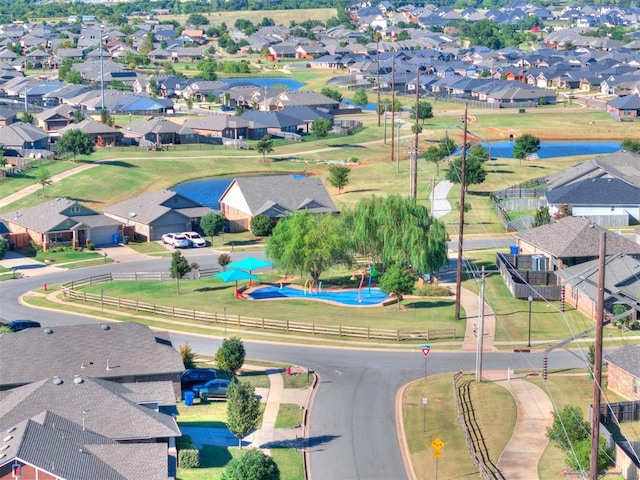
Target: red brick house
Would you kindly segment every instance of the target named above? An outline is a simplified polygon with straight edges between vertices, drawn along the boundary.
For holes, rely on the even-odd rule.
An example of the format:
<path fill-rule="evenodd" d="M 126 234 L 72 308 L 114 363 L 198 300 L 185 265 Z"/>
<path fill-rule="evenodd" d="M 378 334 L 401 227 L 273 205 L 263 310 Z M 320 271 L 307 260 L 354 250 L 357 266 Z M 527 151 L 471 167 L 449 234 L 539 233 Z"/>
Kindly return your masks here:
<path fill-rule="evenodd" d="M 604 357 L 608 362 L 608 388 L 631 400 L 640 400 L 640 346 L 629 344 Z"/>

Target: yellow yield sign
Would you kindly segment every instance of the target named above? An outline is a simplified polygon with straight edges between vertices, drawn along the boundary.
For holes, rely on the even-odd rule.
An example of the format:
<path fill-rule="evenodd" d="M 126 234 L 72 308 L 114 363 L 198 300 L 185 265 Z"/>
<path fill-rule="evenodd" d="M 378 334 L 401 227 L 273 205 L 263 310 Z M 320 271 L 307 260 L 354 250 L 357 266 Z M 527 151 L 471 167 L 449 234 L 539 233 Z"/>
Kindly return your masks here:
<path fill-rule="evenodd" d="M 431 447 L 437 452 L 439 452 L 445 445 L 443 441 L 438 437 L 433 442 L 432 440 Z"/>

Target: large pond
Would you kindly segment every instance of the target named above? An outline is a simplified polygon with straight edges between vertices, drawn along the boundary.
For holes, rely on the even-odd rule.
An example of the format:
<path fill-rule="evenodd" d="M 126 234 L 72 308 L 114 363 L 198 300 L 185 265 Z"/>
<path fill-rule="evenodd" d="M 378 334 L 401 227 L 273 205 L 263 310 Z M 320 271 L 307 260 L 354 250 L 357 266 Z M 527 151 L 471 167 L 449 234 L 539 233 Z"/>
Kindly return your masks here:
<path fill-rule="evenodd" d="M 620 142 L 608 142 L 602 141 L 586 142 L 564 141 L 541 141 L 540 148 L 536 153 L 539 159 L 544 159 L 570 156 L 589 155 L 608 154 L 616 152 L 620 150 L 621 146 Z M 515 141 L 501 141 L 483 145 L 490 153 L 492 158 L 514 158 L 513 151 Z"/>

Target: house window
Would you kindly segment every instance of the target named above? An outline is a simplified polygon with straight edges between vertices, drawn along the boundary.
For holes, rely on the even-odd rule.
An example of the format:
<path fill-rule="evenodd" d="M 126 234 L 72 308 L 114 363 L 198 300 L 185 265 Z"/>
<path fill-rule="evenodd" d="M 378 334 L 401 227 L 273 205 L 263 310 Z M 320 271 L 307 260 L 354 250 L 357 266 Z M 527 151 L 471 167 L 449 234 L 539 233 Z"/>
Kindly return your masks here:
<path fill-rule="evenodd" d="M 638 394 L 639 384 L 639 379 L 635 377 L 634 376 L 633 385 L 633 393 L 637 395 Z"/>

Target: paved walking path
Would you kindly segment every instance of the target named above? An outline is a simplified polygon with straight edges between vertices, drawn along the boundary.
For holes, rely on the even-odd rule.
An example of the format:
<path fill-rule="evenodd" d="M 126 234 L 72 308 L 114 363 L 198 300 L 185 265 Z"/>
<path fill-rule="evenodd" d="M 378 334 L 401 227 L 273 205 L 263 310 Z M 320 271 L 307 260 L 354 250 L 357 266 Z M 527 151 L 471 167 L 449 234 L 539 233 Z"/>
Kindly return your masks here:
<path fill-rule="evenodd" d="M 546 428 L 552 426 L 552 416 L 553 406 L 547 394 L 537 386 L 526 380 L 523 376 L 507 379 L 507 372 L 501 371 L 485 372 L 486 378 L 507 389 L 512 395 L 516 403 L 517 411 L 517 420 L 510 440 L 497 462 L 497 466 L 507 480 L 538 480 L 538 463 L 547 445 Z"/>
<path fill-rule="evenodd" d="M 437 183 L 430 195 L 430 199 L 432 206 L 432 214 L 434 218 L 440 218 L 451 212 L 452 208 L 450 203 L 447 199 L 448 194 L 454 184 L 448 180 L 444 180 Z"/>

